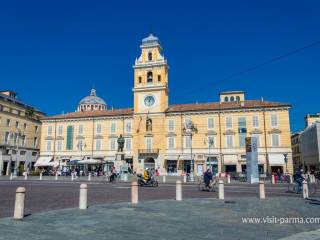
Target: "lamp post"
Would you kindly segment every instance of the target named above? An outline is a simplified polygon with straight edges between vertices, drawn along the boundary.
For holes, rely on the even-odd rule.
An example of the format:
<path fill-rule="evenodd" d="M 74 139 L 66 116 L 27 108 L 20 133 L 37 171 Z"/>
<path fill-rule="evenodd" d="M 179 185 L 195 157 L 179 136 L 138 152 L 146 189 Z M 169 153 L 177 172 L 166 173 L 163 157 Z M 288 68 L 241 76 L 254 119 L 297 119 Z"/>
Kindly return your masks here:
<path fill-rule="evenodd" d="M 197 133 L 197 128 L 196 128 L 191 120 L 190 120 L 188 121 L 187 121 L 183 130 L 186 135 L 190 136 L 190 142 L 191 146 L 190 151 L 191 156 L 190 169 L 189 180 L 190 182 L 194 182 L 194 162 L 192 150 L 193 150 L 192 142 L 192 138 L 194 133 Z"/>
<path fill-rule="evenodd" d="M 287 162 L 288 164 L 288 159 L 287 158 L 288 154 L 286 152 L 284 155 L 283 153 L 285 163 L 286 165 L 286 175 L 288 173 Z"/>

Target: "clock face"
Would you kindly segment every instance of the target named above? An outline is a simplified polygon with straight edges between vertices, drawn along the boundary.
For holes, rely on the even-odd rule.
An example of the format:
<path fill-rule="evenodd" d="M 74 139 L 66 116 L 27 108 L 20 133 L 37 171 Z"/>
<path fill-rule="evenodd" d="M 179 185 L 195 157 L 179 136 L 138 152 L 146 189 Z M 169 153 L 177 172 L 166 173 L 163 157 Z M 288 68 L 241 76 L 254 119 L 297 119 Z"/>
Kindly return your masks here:
<path fill-rule="evenodd" d="M 155 102 L 155 100 L 153 96 L 149 95 L 147 96 L 146 96 L 144 100 L 144 104 L 149 107 L 153 105 Z"/>

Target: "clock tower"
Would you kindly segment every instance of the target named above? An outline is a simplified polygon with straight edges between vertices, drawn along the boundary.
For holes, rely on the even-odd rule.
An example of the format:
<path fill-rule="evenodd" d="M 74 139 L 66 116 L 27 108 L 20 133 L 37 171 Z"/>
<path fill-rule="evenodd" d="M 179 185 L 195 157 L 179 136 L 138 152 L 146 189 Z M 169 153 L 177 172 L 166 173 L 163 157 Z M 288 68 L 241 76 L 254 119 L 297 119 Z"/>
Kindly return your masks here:
<path fill-rule="evenodd" d="M 151 33 L 149 36 L 143 39 L 140 46 L 141 50 L 141 54 L 139 58 L 135 60 L 134 71 L 134 86 L 133 90 L 134 94 L 134 114 L 155 113 L 163 113 L 167 109 L 168 105 L 168 65 L 166 60 L 162 54 L 162 49 L 160 42 L 158 38 Z"/>

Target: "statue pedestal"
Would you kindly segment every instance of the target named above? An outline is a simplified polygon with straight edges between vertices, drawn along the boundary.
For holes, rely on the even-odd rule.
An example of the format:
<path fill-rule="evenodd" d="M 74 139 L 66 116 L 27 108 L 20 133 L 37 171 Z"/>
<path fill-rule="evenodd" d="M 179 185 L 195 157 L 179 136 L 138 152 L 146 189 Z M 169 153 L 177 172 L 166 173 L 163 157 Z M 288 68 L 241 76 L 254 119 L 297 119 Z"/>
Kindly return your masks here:
<path fill-rule="evenodd" d="M 116 161 L 124 161 L 124 156 L 125 154 L 121 152 L 117 152 L 119 153 L 116 153 Z"/>

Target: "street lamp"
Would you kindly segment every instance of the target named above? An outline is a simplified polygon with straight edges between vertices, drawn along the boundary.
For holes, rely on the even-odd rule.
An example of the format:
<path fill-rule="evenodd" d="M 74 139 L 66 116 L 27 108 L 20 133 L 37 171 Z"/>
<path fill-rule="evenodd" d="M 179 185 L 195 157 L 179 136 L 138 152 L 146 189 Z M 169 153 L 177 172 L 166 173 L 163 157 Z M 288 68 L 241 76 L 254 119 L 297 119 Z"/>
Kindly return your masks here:
<path fill-rule="evenodd" d="M 283 153 L 285 163 L 286 165 L 286 175 L 288 172 L 287 164 L 288 162 L 288 157 L 287 159 L 288 154 L 286 152 L 284 155 Z"/>
<path fill-rule="evenodd" d="M 190 182 L 194 182 L 194 162 L 192 150 L 193 146 L 192 145 L 192 137 L 194 133 L 197 133 L 197 129 L 194 125 L 194 123 L 190 120 L 189 119 L 186 123 L 184 128 L 183 129 L 183 130 L 185 134 L 190 136 L 190 142 L 191 146 L 190 151 L 191 156 L 190 169 L 189 180 Z"/>

